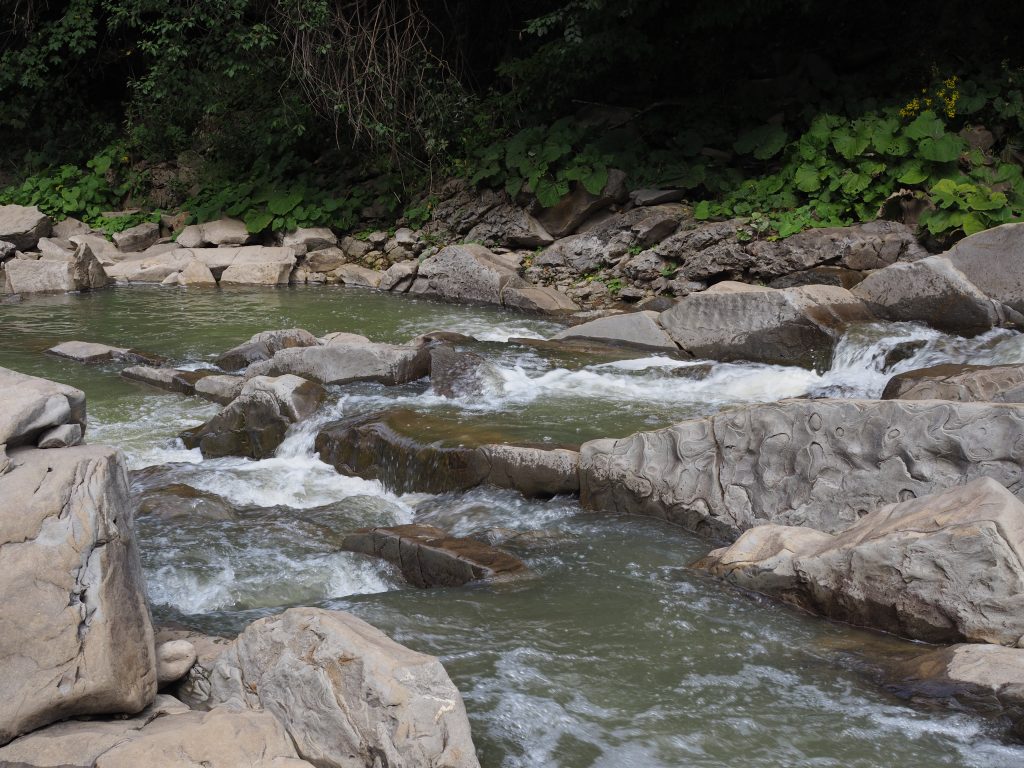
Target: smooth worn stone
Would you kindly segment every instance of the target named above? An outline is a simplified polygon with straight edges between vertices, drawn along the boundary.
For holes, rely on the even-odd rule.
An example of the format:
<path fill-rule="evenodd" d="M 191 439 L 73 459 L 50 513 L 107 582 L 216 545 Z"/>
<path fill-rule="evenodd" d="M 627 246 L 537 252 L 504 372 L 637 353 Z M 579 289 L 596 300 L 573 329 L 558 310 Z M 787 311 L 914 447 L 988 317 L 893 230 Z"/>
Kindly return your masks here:
<path fill-rule="evenodd" d="M 37 447 L 45 449 L 52 448 L 62 448 L 80 444 L 83 440 L 83 436 L 82 427 L 76 423 L 70 423 L 54 427 L 42 434 L 37 442 Z"/>
<path fill-rule="evenodd" d="M 78 246 L 71 256 L 59 260 L 46 258 L 38 260 L 16 259 L 8 261 L 5 265 L 6 279 L 9 292 L 18 294 L 56 292 L 86 291 L 105 287 L 109 282 L 108 276 L 88 245 L 84 244 Z"/>
<path fill-rule="evenodd" d="M 70 240 L 73 236 L 91 234 L 93 230 L 83 222 L 71 217 L 69 217 L 53 224 L 51 235 L 54 238 L 65 240 Z"/>
<path fill-rule="evenodd" d="M 214 361 L 217 366 L 227 371 L 239 371 L 254 362 L 270 359 L 278 350 L 297 347 L 310 347 L 319 346 L 321 342 L 309 332 L 300 328 L 292 328 L 260 332 L 254 335 L 248 341 L 226 351 Z"/>
<path fill-rule="evenodd" d="M 1017 312 L 992 299 L 973 283 L 944 256 L 932 256 L 914 262 L 895 264 L 872 273 L 853 289 L 853 294 L 862 300 L 880 318 L 897 321 L 913 321 L 925 323 L 939 330 L 970 335 L 981 333 L 995 327 L 1019 325 L 1024 319 Z"/>
<path fill-rule="evenodd" d="M 829 367 L 833 351 L 839 337 L 849 324 L 870 321 L 874 318 L 856 297 L 844 289 L 831 286 L 810 286 L 781 290 L 766 289 L 707 292 L 689 295 L 658 316 L 658 322 L 680 348 L 694 357 L 724 361 L 742 360 L 782 365 L 794 365 L 825 370 Z"/>
<path fill-rule="evenodd" d="M 170 695 L 157 695 L 152 703 L 139 713 L 131 717 L 96 718 L 59 722 L 20 737 L 0 748 L 0 764 L 9 768 L 95 768 L 98 759 L 107 751 L 119 744 L 136 737 L 143 728 L 158 718 L 186 713 L 190 708 Z"/>
<path fill-rule="evenodd" d="M 45 379 L 35 377 L 0 367 L 0 402 L 3 406 L 0 410 L 0 445 L 6 445 L 8 449 L 26 445 L 34 445 L 39 437 L 53 428 L 67 424 L 76 424 L 84 434 L 86 426 L 86 396 L 81 390 Z"/>
<path fill-rule="evenodd" d="M 100 343 L 77 341 L 66 341 L 48 349 L 46 353 L 88 364 L 114 360 L 119 361 L 139 363 L 146 363 L 158 365 L 165 360 L 160 356 L 128 348 L 116 347 Z"/>
<path fill-rule="evenodd" d="M 336 247 L 325 247 L 307 252 L 304 262 L 305 265 L 310 272 L 330 272 L 338 268 L 347 263 L 348 258 L 342 250 Z"/>
<path fill-rule="evenodd" d="M 257 392 L 268 392 L 278 399 L 282 406 L 283 412 L 294 422 L 308 418 L 319 408 L 326 398 L 326 390 L 319 384 L 294 375 L 285 374 L 277 377 L 257 376 L 247 379 L 242 386 L 240 394 L 245 395 Z"/>
<path fill-rule="evenodd" d="M 586 508 L 655 516 L 710 537 L 731 539 L 748 528 L 768 522 L 804 526 L 835 534 L 880 505 L 925 495 L 981 477 L 992 477 L 1018 495 L 1024 495 L 1024 406 L 1008 404 L 960 403 L 938 401 L 788 400 L 777 403 L 748 405 L 617 440 L 606 439 L 587 442 L 580 448 L 581 501 Z"/>
<path fill-rule="evenodd" d="M 345 342 L 315 347 L 283 349 L 275 353 L 269 362 L 267 373 L 274 375 L 294 374 L 325 384 L 344 384 L 359 381 L 369 381 L 389 385 L 402 384 L 422 378 L 429 374 L 429 350 L 424 347 L 417 347 L 377 343 Z"/>
<path fill-rule="evenodd" d="M 199 490 L 183 483 L 173 483 L 154 489 L 147 489 L 137 500 L 136 516 L 154 515 L 167 520 L 179 518 L 201 517 L 213 520 L 232 520 L 238 518 L 232 505 L 215 494 Z"/>
<path fill-rule="evenodd" d="M 94 233 L 88 232 L 71 235 L 67 240 L 75 247 L 85 244 L 89 246 L 96 257 L 105 268 L 118 262 L 131 258 L 137 258 L 144 254 L 135 254 L 123 253 L 101 233 Z M 156 254 L 148 252 L 144 255 L 151 256 Z"/>
<path fill-rule="evenodd" d="M 895 375 L 887 383 L 881 399 L 976 401 L 1024 403 L 1024 365 L 981 366 L 958 364 L 944 364 L 927 368 L 914 370 Z"/>
<path fill-rule="evenodd" d="M 137 381 L 169 391 L 190 395 L 195 394 L 195 385 L 200 379 L 214 374 L 214 371 L 208 369 L 204 370 L 187 371 L 170 368 L 145 366 L 130 366 L 121 371 L 121 376 L 130 380 Z"/>
<path fill-rule="evenodd" d="M 556 289 L 544 286 L 532 286 L 528 287 L 508 286 L 502 291 L 501 302 L 504 306 L 523 311 L 557 315 L 575 312 L 581 308 L 571 299 Z"/>
<path fill-rule="evenodd" d="M 769 287 L 774 288 L 785 288 L 812 285 L 829 285 L 841 287 L 850 290 L 865 279 L 865 272 L 834 266 L 818 266 L 810 269 L 792 273 L 775 279 L 770 282 Z"/>
<path fill-rule="evenodd" d="M 176 682 L 186 675 L 197 659 L 196 650 L 192 643 L 184 639 L 166 641 L 156 644 L 156 659 L 157 679 L 160 687 Z"/>
<path fill-rule="evenodd" d="M 365 528 L 346 535 L 341 544 L 343 549 L 383 559 L 397 566 L 409 584 L 421 588 L 461 586 L 471 581 L 484 580 L 520 575 L 526 572 L 526 566 L 514 556 L 473 539 L 451 537 L 442 530 L 428 525 L 411 524 L 391 527 Z"/>
<path fill-rule="evenodd" d="M 239 395 L 245 381 L 244 377 L 229 375 L 211 375 L 202 378 L 195 383 L 195 394 L 200 397 L 226 406 Z"/>
<path fill-rule="evenodd" d="M 42 258 L 50 257 L 60 260 L 64 260 L 74 252 L 76 246 L 69 241 L 44 237 L 39 240 L 36 247 L 39 251 Z"/>
<path fill-rule="evenodd" d="M 509 287 L 530 287 L 518 274 L 516 267 L 510 260 L 497 255 L 481 245 L 452 245 L 420 263 L 416 281 L 425 283 L 427 292 L 449 300 L 496 304 L 501 304 L 503 291 Z"/>
<path fill-rule="evenodd" d="M 204 286 L 211 287 L 217 285 L 217 280 L 208 266 L 200 260 L 192 259 L 178 275 L 178 284 L 188 286 Z"/>
<path fill-rule="evenodd" d="M 383 273 L 354 264 L 344 264 L 329 273 L 345 286 L 358 287 L 377 288 L 380 284 Z"/>
<path fill-rule="evenodd" d="M 479 768 L 462 698 L 438 660 L 401 646 L 367 623 L 347 613 L 309 608 L 295 608 L 250 624 L 216 663 L 211 678 L 213 684 L 212 701 L 236 704 L 268 712 L 282 723 L 301 757 L 322 768 L 387 765 L 391 768 L 430 766 L 449 768 Z"/>
<path fill-rule="evenodd" d="M 122 453 L 106 446 L 80 446 L 54 450 L 23 448 L 8 451 L 12 468 L 0 477 L 0 498 L 6 502 L 0 521 L 0 669 L 0 745 L 27 731 L 76 714 L 137 713 L 152 701 L 157 689 L 153 634 L 134 531 L 127 474 Z"/>
<path fill-rule="evenodd" d="M 604 343 L 617 344 L 677 353 L 678 347 L 658 321 L 659 313 L 652 311 L 642 311 L 596 319 L 567 329 L 556 334 L 552 338 L 556 340 L 575 338 L 596 340 Z"/>
<path fill-rule="evenodd" d="M 250 246 L 234 249 L 235 253 L 230 265 L 225 268 L 219 279 L 221 285 L 240 284 L 279 285 L 287 285 L 292 271 L 296 263 L 295 251 L 289 247 L 272 247 Z"/>
<path fill-rule="evenodd" d="M 323 345 L 358 343 L 370 343 L 370 339 L 360 334 L 339 331 L 325 334 L 320 340 Z"/>
<path fill-rule="evenodd" d="M 460 350 L 449 344 L 440 344 L 430 349 L 430 374 L 431 388 L 434 393 L 447 398 L 478 397 L 498 382 L 498 372 L 494 365 L 478 354 L 464 350 Z"/>
<path fill-rule="evenodd" d="M 295 248 L 296 255 L 302 255 L 309 252 L 336 246 L 338 241 L 337 236 L 327 227 L 314 227 L 312 228 L 300 228 L 290 233 L 285 234 L 281 239 L 281 244 Z"/>
<path fill-rule="evenodd" d="M 955 268 L 990 298 L 1024 315 L 1024 226 L 1020 223 L 1010 223 L 979 232 L 960 241 L 945 255 Z"/>
<path fill-rule="evenodd" d="M 106 268 L 109 277 L 119 282 L 125 282 L 160 283 L 169 277 L 185 269 L 194 259 L 193 252 L 184 248 L 152 255 L 143 253 L 131 258 L 126 259 Z"/>
<path fill-rule="evenodd" d="M 160 238 L 159 224 L 152 222 L 145 222 L 112 235 L 113 242 L 121 252 L 137 252 L 142 251 L 157 243 Z"/>
<path fill-rule="evenodd" d="M 178 245 L 183 248 L 197 248 L 205 246 L 240 246 L 250 242 L 251 237 L 244 222 L 234 219 L 222 219 L 197 225 L 191 225 L 184 228 L 177 238 Z"/>
<path fill-rule="evenodd" d="M 981 642 L 1013 646 L 1024 638 L 1024 504 L 995 480 L 984 476 L 965 485 L 877 509 L 838 535 L 787 526 L 765 525 L 748 530 L 731 546 L 710 552 L 699 566 L 739 586 L 775 596 L 827 617 L 902 635 L 911 639 L 938 643 Z"/>
<path fill-rule="evenodd" d="M 155 631 L 155 641 L 158 646 L 164 643 L 183 641 L 191 646 L 196 656 L 195 661 L 182 678 L 167 688 L 180 700 L 193 709 L 207 710 L 212 707 L 210 700 L 212 685 L 210 678 L 214 665 L 220 657 L 231 645 L 231 640 L 222 636 L 208 635 L 178 626 L 156 626 Z"/>
<path fill-rule="evenodd" d="M 34 206 L 29 207 L 16 205 L 0 205 L 0 239 L 14 244 L 17 249 L 27 251 L 35 248 L 40 238 L 50 236 L 52 229 L 52 219 Z"/>

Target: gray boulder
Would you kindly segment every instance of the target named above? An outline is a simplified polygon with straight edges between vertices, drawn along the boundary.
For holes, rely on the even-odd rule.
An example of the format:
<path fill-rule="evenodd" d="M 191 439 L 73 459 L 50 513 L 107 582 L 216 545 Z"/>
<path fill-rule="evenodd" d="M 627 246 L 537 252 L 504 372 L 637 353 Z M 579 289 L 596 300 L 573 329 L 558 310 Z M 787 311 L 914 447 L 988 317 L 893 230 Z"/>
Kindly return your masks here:
<path fill-rule="evenodd" d="M 309 251 L 305 256 L 304 264 L 310 272 L 319 272 L 323 273 L 330 272 L 340 267 L 348 262 L 348 258 L 344 252 L 337 247 L 332 246 Z"/>
<path fill-rule="evenodd" d="M 248 232 L 244 222 L 234 219 L 224 219 L 197 225 L 190 225 L 184 228 L 178 236 L 177 241 L 181 248 L 199 248 L 205 246 L 240 246 L 250 242 L 251 236 Z"/>
<path fill-rule="evenodd" d="M 197 660 L 196 650 L 192 643 L 184 639 L 163 641 L 156 644 L 156 664 L 158 685 L 162 688 L 167 685 L 176 682 L 185 676 Z"/>
<path fill-rule="evenodd" d="M 510 203 L 501 203 L 487 211 L 466 235 L 466 241 L 482 244 L 489 247 L 530 248 L 543 247 L 551 244 L 555 240 L 542 224 L 527 212 Z"/>
<path fill-rule="evenodd" d="M 114 244 L 123 253 L 144 251 L 151 246 L 156 244 L 160 237 L 160 231 L 159 224 L 152 222 L 145 222 L 112 235 Z"/>
<path fill-rule="evenodd" d="M 0 745 L 25 732 L 76 714 L 137 713 L 153 700 L 157 687 L 153 634 L 134 531 L 126 468 L 120 451 L 102 446 L 78 446 L 58 450 L 16 449 L 9 452 L 11 468 L 0 477 L 0 497 L 7 503 L 0 524 L 0 638 Z"/>
<path fill-rule="evenodd" d="M 201 379 L 214 374 L 212 370 L 199 370 L 191 371 L 162 367 L 156 367 L 139 365 L 129 367 L 122 370 L 120 375 L 127 379 L 140 382 L 169 391 L 189 395 L 195 394 L 196 383 Z"/>
<path fill-rule="evenodd" d="M 73 423 L 84 433 L 86 426 L 86 401 L 84 392 L 70 386 L 24 374 L 0 367 L 0 444 L 11 448 L 35 444 L 40 437 L 56 427 Z"/>
<path fill-rule="evenodd" d="M 731 546 L 711 552 L 699 565 L 741 587 L 770 594 L 825 616 L 929 642 L 984 642 L 1011 646 L 1024 642 L 1024 504 L 995 480 L 982 477 L 966 485 L 878 509 L 836 536 L 808 529 L 766 524 L 747 531 Z"/>
<path fill-rule="evenodd" d="M 890 379 L 883 392 L 881 399 L 976 401 L 1024 403 L 1024 365 L 981 366 L 953 364 L 944 364 L 897 374 Z"/>
<path fill-rule="evenodd" d="M 1024 315 L 1024 224 L 1010 223 L 977 233 L 960 241 L 945 255 L 956 269 L 988 296 Z"/>
<path fill-rule="evenodd" d="M 581 501 L 587 508 L 655 516 L 710 537 L 730 539 L 747 529 L 767 522 L 812 528 L 830 533 L 840 532 L 880 505 L 933 493 L 981 477 L 993 478 L 1019 496 L 1024 494 L 1024 405 L 927 401 L 788 400 L 777 403 L 744 406 L 617 440 L 597 440 L 583 444 L 580 453 Z"/>
<path fill-rule="evenodd" d="M 185 642 L 192 648 L 195 659 L 183 677 L 166 689 L 194 710 L 206 710 L 211 708 L 210 698 L 212 691 L 210 675 L 217 660 L 231 646 L 231 640 L 223 637 L 203 634 L 192 630 L 176 627 L 157 626 L 155 636 L 157 648 L 166 643 Z"/>
<path fill-rule="evenodd" d="M 236 398 L 241 392 L 245 380 L 242 376 L 222 375 L 210 375 L 202 378 L 195 383 L 195 395 L 216 402 L 222 405 L 226 405 Z"/>
<path fill-rule="evenodd" d="M 414 260 L 395 263 L 383 272 L 379 286 L 380 290 L 402 293 L 408 291 L 417 275 L 419 263 Z"/>
<path fill-rule="evenodd" d="M 679 348 L 658 321 L 659 313 L 652 311 L 641 311 L 600 318 L 569 328 L 554 335 L 553 340 L 572 339 L 589 339 L 611 344 L 644 348 L 675 353 Z"/>
<path fill-rule="evenodd" d="M 360 381 L 370 381 L 388 385 L 401 384 L 424 377 L 429 374 L 429 350 L 423 346 L 406 346 L 380 343 L 352 342 L 343 342 L 314 347 L 283 349 L 275 353 L 267 365 L 267 373 L 274 375 L 291 374 L 305 377 L 324 384 L 342 384 Z"/>
<path fill-rule="evenodd" d="M 515 263 L 511 260 L 494 254 L 485 247 L 477 245 L 453 245 L 443 249 L 437 254 L 420 263 L 417 282 L 423 280 L 428 284 L 430 292 L 445 299 L 493 304 L 502 304 L 502 290 L 506 287 L 528 287 L 527 283 L 519 277 Z"/>
<path fill-rule="evenodd" d="M 449 344 L 440 344 L 430 349 L 430 374 L 431 388 L 434 393 L 447 398 L 470 397 L 477 397 L 487 390 L 488 383 L 496 380 L 497 373 L 493 365 L 480 355 L 464 350 L 460 350 Z"/>
<path fill-rule="evenodd" d="M 293 608 L 279 615 L 253 622 L 216 663 L 211 678 L 213 685 L 211 700 L 269 712 L 282 723 L 301 757 L 322 768 L 386 765 L 390 768 L 442 767 L 447 768 L 479 768 L 462 698 L 438 660 L 400 646 L 378 630 L 349 614 L 309 608 Z"/>
<path fill-rule="evenodd" d="M 116 347 L 100 343 L 77 341 L 67 341 L 45 350 L 48 354 L 88 364 L 111 361 L 116 361 L 154 364 L 158 365 L 165 361 L 160 356 L 128 348 Z"/>
<path fill-rule="evenodd" d="M 220 285 L 241 284 L 274 285 L 287 285 L 292 271 L 296 263 L 295 251 L 289 247 L 273 247 L 251 246 L 236 249 L 229 266 L 225 268 L 219 279 Z"/>
<path fill-rule="evenodd" d="M 330 276 L 346 286 L 357 287 L 375 288 L 379 287 L 382 277 L 381 272 L 354 264 L 344 264 L 330 272 Z"/>
<path fill-rule="evenodd" d="M 320 341 L 306 330 L 299 328 L 293 328 L 260 332 L 254 335 L 246 342 L 230 349 L 214 360 L 216 365 L 226 371 L 238 371 L 257 361 L 268 360 L 277 352 L 283 349 L 299 347 L 311 347 L 320 345 Z"/>
<path fill-rule="evenodd" d="M 0 240 L 12 243 L 18 250 L 27 251 L 34 249 L 41 237 L 48 237 L 51 233 L 53 224 L 51 218 L 34 206 L 29 207 L 16 205 L 0 205 Z"/>
<path fill-rule="evenodd" d="M 338 239 L 331 229 L 324 227 L 316 227 L 312 228 L 301 228 L 282 236 L 281 245 L 292 247 L 297 255 L 302 255 L 322 249 L 332 248 L 337 245 Z"/>
<path fill-rule="evenodd" d="M 44 449 L 53 448 L 62 448 L 80 444 L 83 440 L 83 434 L 82 427 L 75 423 L 70 423 L 51 428 L 42 434 L 38 440 L 37 447 Z"/>
<path fill-rule="evenodd" d="M 581 183 L 576 183 L 570 193 L 553 206 L 542 210 L 537 218 L 546 231 L 556 238 L 561 238 L 573 233 L 588 219 L 595 214 L 608 208 L 617 203 L 624 203 L 628 197 L 628 191 L 625 184 L 626 176 L 624 172 L 610 168 L 605 186 L 599 194 L 591 194 Z"/>
<path fill-rule="evenodd" d="M 120 283 L 160 283 L 172 275 L 182 271 L 194 260 L 193 252 L 185 249 L 178 249 L 154 254 L 143 253 L 118 262 L 106 268 L 108 277 Z"/>
<path fill-rule="evenodd" d="M 761 289 L 698 293 L 687 296 L 659 315 L 658 322 L 681 349 L 695 357 L 727 361 L 738 360 L 828 369 L 836 342 L 843 331 L 850 323 L 869 322 L 874 318 L 861 302 L 847 290 L 832 286 L 808 286 L 783 290 Z"/>
<path fill-rule="evenodd" d="M 18 293 L 85 291 L 105 287 L 109 282 L 106 272 L 87 244 L 78 245 L 73 255 L 36 260 L 22 259 L 9 260 L 6 264 L 6 279 L 9 292 Z"/>
<path fill-rule="evenodd" d="M 501 295 L 503 305 L 520 311 L 554 315 L 571 313 L 579 310 L 579 306 L 570 298 L 556 289 L 544 286 L 532 286 L 524 287 L 509 285 L 504 288 Z"/>

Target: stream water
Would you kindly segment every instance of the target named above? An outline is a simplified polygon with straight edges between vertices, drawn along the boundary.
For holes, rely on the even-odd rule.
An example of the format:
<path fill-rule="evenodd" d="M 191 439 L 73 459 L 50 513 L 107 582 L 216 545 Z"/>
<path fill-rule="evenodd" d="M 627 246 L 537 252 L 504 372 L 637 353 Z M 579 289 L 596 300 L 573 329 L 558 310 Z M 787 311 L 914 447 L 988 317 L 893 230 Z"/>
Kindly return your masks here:
<path fill-rule="evenodd" d="M 488 308 L 459 307 L 333 287 L 221 291 L 131 288 L 0 304 L 0 366 L 72 384 L 88 393 L 89 441 L 120 446 L 128 456 L 138 510 L 137 525 L 154 617 L 224 634 L 294 604 L 350 610 L 412 648 L 440 656 L 463 693 L 484 767 L 831 766 L 1020 766 L 1024 748 L 1002 741 L 1000 728 L 976 716 L 913 705 L 886 692 L 873 675 L 878 661 L 920 651 L 920 647 L 807 616 L 766 600 L 740 593 L 685 567 L 708 550 L 707 543 L 657 521 L 589 513 L 569 498 L 530 502 L 511 492 L 480 488 L 463 494 L 397 496 L 375 482 L 343 477 L 315 458 L 311 445 L 318 425 L 334 417 L 400 406 L 519 439 L 562 444 L 660 426 L 736 403 L 804 396 L 878 397 L 890 373 L 882 372 L 885 355 L 903 341 L 924 342 L 893 371 L 946 362 L 1024 362 L 1024 336 L 998 331 L 967 341 L 909 324 L 857 327 L 843 339 L 827 372 L 744 364 L 717 364 L 695 379 L 692 363 L 644 353 L 613 362 L 551 356 L 528 346 L 492 343 L 479 348 L 496 366 L 485 396 L 463 401 L 435 397 L 423 382 L 391 389 L 373 385 L 336 388 L 323 415 L 295 429 L 272 460 L 202 459 L 198 452 L 184 450 L 174 435 L 216 413 L 217 406 L 121 379 L 119 364 L 84 366 L 42 354 L 59 341 L 77 339 L 129 346 L 166 355 L 177 365 L 204 367 L 220 352 L 261 330 L 301 326 L 315 334 L 350 330 L 380 341 L 402 341 L 434 329 L 456 330 L 490 342 L 551 335 L 560 325 Z M 356 527 L 413 520 L 432 523 L 464 536 L 491 531 L 528 563 L 533 575 L 513 582 L 428 591 L 405 587 L 388 565 L 336 550 L 337 536 Z"/>

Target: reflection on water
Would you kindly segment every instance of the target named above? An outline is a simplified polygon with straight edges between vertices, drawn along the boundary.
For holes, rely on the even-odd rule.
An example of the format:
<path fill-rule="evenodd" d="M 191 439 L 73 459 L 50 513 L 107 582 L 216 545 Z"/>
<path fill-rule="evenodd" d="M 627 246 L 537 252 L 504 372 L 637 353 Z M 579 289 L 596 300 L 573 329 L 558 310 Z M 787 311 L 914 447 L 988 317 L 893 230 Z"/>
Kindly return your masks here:
<path fill-rule="evenodd" d="M 967 341 L 908 324 L 854 328 L 839 344 L 832 369 L 821 373 L 777 366 L 701 363 L 642 353 L 623 360 L 568 361 L 534 349 L 486 343 L 475 348 L 496 367 L 482 395 L 455 401 L 434 396 L 423 382 L 392 389 L 368 385 L 337 388 L 317 420 L 294 428 L 274 458 L 258 462 L 231 458 L 206 461 L 174 440 L 177 432 L 216 413 L 217 406 L 122 380 L 117 365 L 86 367 L 42 355 L 46 347 L 73 338 L 134 346 L 167 355 L 180 365 L 208 364 L 217 353 L 262 329 L 299 326 L 318 334 L 341 329 L 399 342 L 431 329 L 448 328 L 496 342 L 512 336 L 550 336 L 556 324 L 484 308 L 455 307 L 335 288 L 303 288 L 225 292 L 134 288 L 0 305 L 0 365 L 80 386 L 89 395 L 89 440 L 120 445 L 129 458 L 142 553 L 155 615 L 214 632 L 234 632 L 256 618 L 299 603 L 351 610 L 410 646 L 440 656 L 465 696 L 484 767 L 808 766 L 1017 766 L 1024 750 L 1001 743 L 993 726 L 973 716 L 916 709 L 889 696 L 865 674 L 877 659 L 917 652 L 918 647 L 809 617 L 763 599 L 745 596 L 687 568 L 707 544 L 658 521 L 583 513 L 574 499 L 526 500 L 511 492 L 480 488 L 458 495 L 391 494 L 375 482 L 339 476 L 311 453 L 316 426 L 329 419 L 396 405 L 501 430 L 514 439 L 573 441 L 665 424 L 735 403 L 805 396 L 878 396 L 891 372 L 944 362 L 1024 362 L 1023 336 L 999 331 Z M 532 575 L 509 583 L 434 590 L 406 589 L 390 565 L 337 550 L 338 537 L 359 526 L 416 521 L 434 523 L 459 535 L 496 537 L 528 563 Z M 890 368 L 883 371 L 886 355 L 906 341 L 923 342 Z"/>

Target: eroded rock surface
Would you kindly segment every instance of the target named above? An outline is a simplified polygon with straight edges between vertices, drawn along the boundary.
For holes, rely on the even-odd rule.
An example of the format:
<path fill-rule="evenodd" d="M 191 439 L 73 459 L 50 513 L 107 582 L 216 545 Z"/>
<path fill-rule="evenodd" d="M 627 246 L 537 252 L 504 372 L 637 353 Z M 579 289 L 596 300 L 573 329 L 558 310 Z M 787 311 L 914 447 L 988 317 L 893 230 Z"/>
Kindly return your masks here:
<path fill-rule="evenodd" d="M 882 399 L 977 401 L 1024 403 L 1024 365 L 981 366 L 953 364 L 944 364 L 927 368 L 910 371 L 893 376 L 886 385 L 882 395 Z"/>

